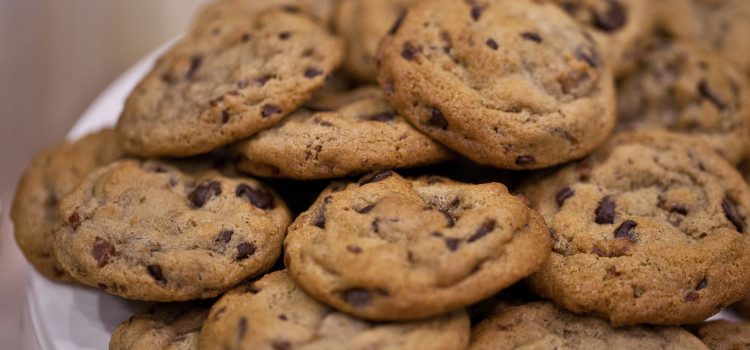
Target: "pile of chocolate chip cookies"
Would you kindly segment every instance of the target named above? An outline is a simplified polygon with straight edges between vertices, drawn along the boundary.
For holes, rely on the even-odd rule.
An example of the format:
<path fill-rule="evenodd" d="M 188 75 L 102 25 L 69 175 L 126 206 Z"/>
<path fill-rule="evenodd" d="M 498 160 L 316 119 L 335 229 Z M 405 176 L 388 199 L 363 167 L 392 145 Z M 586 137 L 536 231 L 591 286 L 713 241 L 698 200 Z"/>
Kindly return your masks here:
<path fill-rule="evenodd" d="M 45 150 L 32 163 L 19 184 L 11 214 L 19 247 L 38 272 L 61 283 L 82 284 L 127 298 L 157 302 L 124 321 L 114 332 L 109 348 L 301 349 L 724 348 L 750 345 L 750 322 L 703 321 L 731 305 L 740 314 L 750 315 L 750 95 L 750 1 L 731 0 L 217 0 L 204 6 L 183 38 L 162 55 L 130 95 L 115 127 Z"/>

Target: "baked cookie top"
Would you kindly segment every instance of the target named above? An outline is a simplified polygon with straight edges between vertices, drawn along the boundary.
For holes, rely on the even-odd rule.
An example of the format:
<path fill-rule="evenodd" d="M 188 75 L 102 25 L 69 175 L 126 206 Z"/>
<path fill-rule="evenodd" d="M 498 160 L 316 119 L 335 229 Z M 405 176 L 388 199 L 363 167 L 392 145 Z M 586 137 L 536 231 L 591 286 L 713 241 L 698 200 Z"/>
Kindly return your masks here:
<path fill-rule="evenodd" d="M 708 349 L 699 339 L 680 327 L 661 327 L 635 326 L 614 328 L 606 321 L 593 316 L 579 316 L 558 307 L 548 301 L 540 301 L 518 306 L 509 306 L 473 327 L 472 332 L 470 350 L 490 349 L 494 350 L 511 349 L 642 349 L 669 349 L 673 350 L 690 349 Z"/>
<path fill-rule="evenodd" d="M 214 297 L 246 279 L 267 271 L 279 256 L 285 231 L 291 220 L 289 212 L 284 203 L 271 189 L 251 178 L 228 178 L 215 171 L 189 173 L 163 162 L 120 161 L 95 171 L 74 191 L 62 200 L 58 208 L 61 221 L 55 237 L 55 251 L 63 267 L 81 282 L 127 298 L 158 301 L 179 301 Z"/>
<path fill-rule="evenodd" d="M 699 135 L 731 163 L 736 164 L 746 157 L 750 148 L 750 85 L 747 77 L 724 58 L 696 44 L 685 41 L 660 40 L 649 46 L 638 69 L 623 78 L 618 85 L 618 119 L 616 128 L 621 130 L 662 128 L 678 132 Z"/>
<path fill-rule="evenodd" d="M 584 156 L 606 139 L 615 122 L 615 102 L 611 69 L 602 62 L 599 46 L 584 29 L 555 4 L 529 0 L 496 0 L 478 1 L 431 0 L 419 2 L 411 7 L 397 26 L 382 41 L 378 51 L 380 66 L 378 80 L 388 100 L 400 114 L 425 133 L 476 162 L 511 169 L 532 169 L 546 167 Z"/>
<path fill-rule="evenodd" d="M 342 67 L 356 80 L 366 82 L 374 82 L 377 75 L 377 68 L 375 62 L 376 53 L 379 42 L 403 18 L 409 5 L 416 2 L 415 0 L 349 0 L 345 1 L 339 1 L 335 16 L 335 24 L 336 32 L 343 37 L 346 43 L 346 55 Z"/>
<path fill-rule="evenodd" d="M 150 73 L 137 85 L 128 98 L 117 125 L 119 141 L 125 152 L 140 156 L 187 156 L 206 152 L 225 144 L 247 137 L 276 123 L 307 100 L 315 89 L 323 85 L 325 79 L 342 60 L 343 49 L 341 41 L 329 32 L 321 21 L 307 13 L 287 6 L 275 6 L 259 10 L 249 6 L 214 17 L 198 18 L 192 30 L 159 59 Z"/>
<path fill-rule="evenodd" d="M 592 312 L 609 319 L 614 326 L 642 323 L 657 324 L 675 324 L 699 322 L 746 295 L 750 289 L 750 241 L 747 236 L 750 211 L 750 189 L 736 170 L 699 138 L 661 131 L 618 133 L 601 148 L 584 160 L 560 168 L 522 186 L 519 190 L 545 219 L 553 237 L 553 252 L 545 264 L 527 280 L 532 290 L 576 313 Z"/>
<path fill-rule="evenodd" d="M 122 154 L 114 139 L 115 134 L 113 129 L 105 129 L 98 132 L 89 134 L 76 141 L 62 143 L 48 148 L 36 156 L 22 177 L 18 185 L 10 212 L 14 227 L 15 240 L 25 257 L 36 270 L 47 277 L 59 282 L 71 283 L 75 281 L 59 264 L 53 250 L 54 226 L 58 221 L 57 204 L 79 184 L 89 172 L 122 156 Z"/>
<path fill-rule="evenodd" d="M 331 308 L 317 301 L 297 286 L 286 270 L 271 272 L 256 281 L 243 284 L 222 296 L 212 308 L 200 337 L 200 348 L 206 349 L 277 349 L 332 350 L 336 349 L 357 350 L 379 349 L 388 350 L 434 349 L 457 350 L 465 349 L 469 341 L 470 322 L 465 310 L 461 309 L 447 314 L 419 321 L 391 323 L 365 321 Z"/>
<path fill-rule="evenodd" d="M 737 350 L 750 348 L 750 322 L 733 322 L 726 320 L 717 320 L 715 321 L 707 322 L 694 325 L 689 325 L 684 327 L 699 338 L 711 349 L 737 349 Z"/>
<path fill-rule="evenodd" d="M 214 300 L 199 300 L 190 302 L 155 304 L 144 307 L 117 327 L 112 335 L 109 346 L 109 350 L 129 350 L 152 349 L 175 350 L 198 350 L 198 337 Z"/>
<path fill-rule="evenodd" d="M 652 35 L 655 21 L 654 11 L 650 8 L 651 1 L 647 0 L 553 0 L 575 19 L 586 27 L 591 35 L 599 44 L 605 60 L 612 66 L 616 76 L 632 69 L 632 64 L 642 43 Z"/>
<path fill-rule="evenodd" d="M 234 150 L 242 156 L 238 168 L 258 176 L 303 179 L 331 178 L 359 174 L 379 169 L 410 167 L 436 163 L 450 159 L 454 153 L 415 129 L 404 119 L 397 114 L 384 98 L 377 87 L 370 86 L 343 93 L 330 93 L 323 95 L 308 103 L 311 109 L 302 108 L 286 118 L 276 125 L 234 145 Z"/>
<path fill-rule="evenodd" d="M 746 74 L 750 74 L 750 41 L 747 33 L 750 33 L 750 2 L 743 0 L 660 0 L 655 2 L 652 8 L 656 13 L 659 29 L 673 36 L 701 43 L 713 52 L 717 52 L 726 57 L 733 62 Z"/>
<path fill-rule="evenodd" d="M 285 242 L 285 264 L 296 281 L 315 298 L 340 310 L 364 318 L 376 320 L 401 320 L 418 319 L 444 313 L 482 300 L 509 286 L 537 269 L 549 254 L 550 238 L 542 219 L 498 183 L 475 185 L 461 183 L 438 177 L 423 177 L 413 180 L 405 179 L 389 170 L 369 174 L 356 183 L 334 183 L 323 192 L 309 210 L 301 214 L 290 227 Z"/>

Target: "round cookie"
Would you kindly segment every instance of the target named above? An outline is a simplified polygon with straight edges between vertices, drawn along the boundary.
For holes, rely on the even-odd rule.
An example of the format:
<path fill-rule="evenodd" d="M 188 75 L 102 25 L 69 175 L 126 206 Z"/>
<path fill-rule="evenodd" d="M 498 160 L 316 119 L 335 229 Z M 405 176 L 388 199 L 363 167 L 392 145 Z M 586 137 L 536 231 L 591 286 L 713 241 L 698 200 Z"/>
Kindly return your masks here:
<path fill-rule="evenodd" d="M 599 43 L 603 53 L 602 58 L 612 66 L 616 77 L 632 69 L 634 60 L 638 55 L 639 47 L 652 33 L 655 20 L 650 0 L 553 0 L 558 4 L 575 19 L 586 27 L 591 35 Z"/>
<path fill-rule="evenodd" d="M 710 349 L 719 350 L 738 350 L 750 348 L 750 322 L 733 322 L 726 320 L 714 320 L 716 321 L 707 322 L 694 325 L 689 325 L 684 327 L 703 341 Z"/>
<path fill-rule="evenodd" d="M 747 77 L 724 58 L 690 42 L 662 40 L 650 44 L 638 69 L 625 77 L 618 83 L 618 118 L 616 129 L 624 130 L 661 128 L 700 136 L 731 163 L 736 164 L 746 157 L 750 148 L 750 83 Z"/>
<path fill-rule="evenodd" d="M 122 154 L 114 139 L 115 134 L 113 129 L 105 129 L 98 132 L 90 134 L 76 141 L 63 143 L 48 148 L 36 156 L 25 172 L 18 185 L 10 212 L 14 227 L 15 240 L 29 263 L 39 272 L 49 278 L 59 282 L 70 283 L 75 281 L 59 264 L 53 250 L 54 226 L 58 221 L 57 204 L 81 182 L 89 172 L 122 156 Z"/>
<path fill-rule="evenodd" d="M 719 53 L 735 63 L 745 74 L 750 75 L 750 41 L 747 36 L 750 31 L 750 2 L 743 0 L 660 0 L 654 2 L 658 25 L 660 30 L 672 36 L 698 42 L 707 47 L 710 51 Z"/>
<path fill-rule="evenodd" d="M 55 234 L 55 252 L 63 267 L 81 282 L 127 298 L 158 301 L 179 301 L 214 297 L 246 279 L 267 271 L 280 255 L 284 233 L 291 220 L 289 212 L 282 200 L 270 188 L 250 178 L 228 178 L 214 171 L 185 173 L 167 163 L 155 162 L 121 161 L 96 170 L 74 191 L 62 200 L 58 207 L 61 223 Z"/>
<path fill-rule="evenodd" d="M 207 321 L 201 334 L 199 344 L 201 349 L 245 349 L 360 350 L 377 349 L 388 350 L 433 349 L 438 350 L 465 349 L 468 344 L 470 322 L 465 310 L 461 309 L 451 313 L 424 320 L 397 323 L 369 322 L 335 310 L 315 300 L 296 285 L 286 270 L 271 272 L 256 281 L 244 284 L 227 293 L 212 307 Z"/>
<path fill-rule="evenodd" d="M 256 176 L 302 179 L 331 178 L 359 174 L 379 169 L 411 167 L 437 163 L 448 160 L 453 156 L 453 152 L 415 129 L 392 109 L 377 87 L 370 86 L 344 93 L 335 93 L 319 96 L 314 108 L 323 108 L 318 111 L 303 108 L 290 115 L 276 125 L 236 144 L 233 149 L 242 156 L 237 167 Z"/>
<path fill-rule="evenodd" d="M 699 138 L 662 131 L 618 133 L 601 148 L 584 160 L 562 167 L 524 185 L 518 190 L 545 219 L 553 238 L 553 251 L 544 265 L 526 280 L 532 291 L 576 313 L 590 312 L 609 319 L 614 327 L 642 323 L 666 325 L 699 322 L 746 295 L 750 290 L 750 241 L 747 236 L 747 224 L 750 213 L 750 189 L 736 170 Z"/>
<path fill-rule="evenodd" d="M 187 156 L 206 152 L 223 145 L 249 136 L 276 123 L 304 103 L 341 61 L 343 49 L 341 41 L 332 35 L 317 18 L 295 8 L 278 6 L 257 10 L 250 8 L 224 12 L 222 16 L 198 19 L 192 30 L 159 59 L 150 73 L 137 85 L 128 98 L 117 125 L 119 143 L 127 153 L 142 156 Z"/>
<path fill-rule="evenodd" d="M 533 169 L 546 167 L 584 156 L 606 139 L 615 123 L 615 101 L 611 70 L 600 58 L 599 47 L 583 28 L 553 3 L 525 0 L 462 1 L 435 0 L 419 2 L 411 7 L 401 22 L 381 43 L 378 53 L 381 64 L 377 78 L 388 100 L 400 114 L 425 133 L 476 162 L 511 169 Z"/>
<path fill-rule="evenodd" d="M 604 320 L 593 316 L 579 316 L 559 308 L 549 301 L 540 301 L 518 306 L 510 306 L 473 327 L 472 332 L 470 350 L 535 349 L 657 349 L 681 350 L 686 349 L 708 349 L 700 340 L 688 332 L 678 327 L 659 327 L 637 326 L 614 328 Z"/>
<path fill-rule="evenodd" d="M 394 28 L 405 13 L 408 6 L 415 2 L 415 0 L 348 0 L 339 2 L 335 17 L 335 24 L 336 30 L 344 39 L 346 43 L 346 55 L 342 67 L 356 80 L 366 82 L 374 82 L 377 75 L 377 68 L 375 62 L 376 51 L 380 40 Z"/>
<path fill-rule="evenodd" d="M 334 183 L 323 192 L 309 210 L 301 214 L 290 227 L 285 242 L 284 262 L 298 284 L 317 299 L 347 313 L 372 320 L 414 320 L 440 314 L 475 303 L 492 295 L 530 274 L 540 266 L 549 254 L 550 238 L 542 219 L 498 183 L 475 185 L 461 183 L 438 177 L 425 177 L 408 181 L 390 170 L 366 175 L 357 183 Z"/>
<path fill-rule="evenodd" d="M 151 349 L 176 350 L 198 350 L 198 337 L 214 300 L 200 300 L 191 302 L 160 304 L 156 304 L 145 307 L 118 326 L 112 335 L 109 346 L 109 350 L 128 350 Z"/>

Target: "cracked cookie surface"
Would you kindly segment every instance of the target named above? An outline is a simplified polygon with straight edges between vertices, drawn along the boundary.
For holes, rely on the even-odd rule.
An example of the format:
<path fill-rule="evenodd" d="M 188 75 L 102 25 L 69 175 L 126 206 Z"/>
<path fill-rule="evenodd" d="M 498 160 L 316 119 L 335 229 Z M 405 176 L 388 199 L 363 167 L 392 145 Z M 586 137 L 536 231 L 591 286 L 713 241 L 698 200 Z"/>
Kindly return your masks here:
<path fill-rule="evenodd" d="M 347 176 L 380 169 L 411 167 L 437 163 L 450 159 L 454 153 L 415 129 L 394 111 L 386 101 L 377 87 L 370 86 L 344 93 L 330 93 L 321 95 L 307 103 L 313 110 L 302 108 L 286 118 L 276 125 L 234 145 L 234 150 L 242 156 L 237 167 L 257 176 L 302 179 L 314 179 Z"/>
<path fill-rule="evenodd" d="M 285 230 L 291 220 L 289 212 L 282 200 L 274 191 L 254 179 L 240 177 L 228 178 L 215 171 L 184 172 L 168 163 L 152 161 L 121 161 L 99 169 L 90 174 L 77 189 L 64 198 L 58 207 L 61 223 L 55 234 L 55 251 L 63 267 L 81 282 L 127 298 L 158 301 L 178 301 L 214 297 L 246 279 L 267 271 L 275 262 L 280 253 Z"/>
<path fill-rule="evenodd" d="M 54 226 L 58 221 L 57 204 L 81 182 L 89 172 L 121 157 L 122 153 L 114 140 L 115 134 L 111 128 L 87 135 L 76 141 L 61 144 L 48 148 L 35 157 L 19 182 L 10 213 L 14 226 L 15 239 L 24 256 L 36 270 L 47 277 L 59 282 L 71 283 L 75 281 L 62 267 L 58 261 L 53 250 Z"/>
<path fill-rule="evenodd" d="M 381 43 L 378 50 L 380 65 L 378 80 L 388 100 L 402 116 L 423 132 L 478 163 L 511 169 L 533 169 L 546 167 L 584 156 L 605 140 L 615 123 L 615 105 L 612 72 L 600 57 L 600 49 L 584 29 L 555 4 L 528 0 L 498 0 L 476 1 L 438 0 L 418 2 L 410 8 L 399 25 Z"/>
<path fill-rule="evenodd" d="M 607 318 L 616 326 L 640 323 L 671 324 L 699 322 L 738 300 L 750 290 L 750 243 L 747 224 L 750 213 L 750 189 L 735 169 L 699 138 L 662 131 L 618 133 L 601 148 L 585 159 L 560 168 L 522 186 L 519 190 L 545 219 L 553 238 L 553 251 L 545 265 L 526 280 L 533 291 L 577 313 L 591 312 Z"/>
<path fill-rule="evenodd" d="M 357 183 L 334 183 L 323 192 L 309 210 L 301 214 L 290 227 L 285 242 L 285 264 L 296 281 L 309 293 L 318 299 L 340 310 L 364 318 L 378 320 L 398 320 L 417 319 L 439 314 L 480 301 L 511 285 L 536 270 L 549 254 L 550 238 L 542 219 L 498 183 L 475 185 L 461 183 L 438 177 L 422 177 L 415 180 L 404 179 L 391 170 L 366 175 Z"/>
<path fill-rule="evenodd" d="M 191 302 L 158 304 L 146 306 L 118 326 L 113 333 L 109 345 L 109 350 L 128 350 L 151 349 L 174 350 L 198 350 L 198 337 L 214 300 L 200 300 Z"/>
<path fill-rule="evenodd" d="M 558 307 L 548 301 L 540 301 L 517 306 L 508 306 L 472 328 L 472 342 L 468 350 L 490 349 L 494 350 L 511 349 L 639 349 L 666 349 L 675 350 L 686 349 L 709 350 L 697 337 L 678 327 L 662 327 L 634 326 L 618 328 L 613 327 L 604 320 L 593 316 L 584 316 L 576 315 Z"/>
<path fill-rule="evenodd" d="M 616 130 L 642 130 L 659 128 L 700 136 L 731 163 L 736 164 L 746 157 L 750 146 L 750 85 L 747 77 L 726 59 L 691 42 L 662 40 L 655 42 L 646 49 L 644 57 L 637 70 L 626 76 L 618 83 L 618 118 Z"/>
<path fill-rule="evenodd" d="M 296 284 L 286 270 L 271 272 L 258 280 L 243 284 L 222 296 L 212 308 L 200 338 L 200 347 L 206 349 L 242 349 L 363 350 L 375 349 L 392 350 L 428 349 L 451 350 L 465 349 L 469 341 L 470 322 L 466 311 L 462 309 L 428 319 L 410 322 L 371 322 L 359 319 L 331 308 L 315 300 Z"/>
<path fill-rule="evenodd" d="M 223 145 L 251 135 L 274 124 L 305 102 L 342 60 L 343 50 L 341 41 L 330 33 L 318 18 L 295 8 L 275 6 L 259 10 L 250 5 L 248 9 L 241 7 L 236 11 L 221 12 L 218 16 L 197 19 L 192 31 L 168 50 L 157 62 L 152 70 L 132 91 L 118 120 L 117 131 L 120 144 L 127 153 L 142 156 L 188 156 L 206 152 Z"/>

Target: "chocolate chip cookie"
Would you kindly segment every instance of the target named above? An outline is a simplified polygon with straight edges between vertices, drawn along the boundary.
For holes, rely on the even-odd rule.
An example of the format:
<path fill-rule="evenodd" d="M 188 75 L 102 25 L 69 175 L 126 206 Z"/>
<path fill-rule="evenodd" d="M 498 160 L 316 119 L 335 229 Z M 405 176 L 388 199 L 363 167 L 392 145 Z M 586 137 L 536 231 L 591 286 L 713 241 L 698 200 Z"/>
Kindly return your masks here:
<path fill-rule="evenodd" d="M 61 224 L 55 235 L 55 252 L 63 267 L 81 282 L 127 298 L 157 301 L 179 301 L 214 297 L 246 279 L 267 271 L 279 256 L 284 233 L 291 219 L 288 209 L 272 189 L 250 178 L 230 178 L 213 171 L 193 173 L 184 172 L 168 163 L 149 161 L 120 161 L 95 171 L 74 191 L 62 200 L 58 207 Z"/>
<path fill-rule="evenodd" d="M 336 13 L 335 20 L 336 31 L 346 40 L 346 55 L 344 60 L 343 67 L 352 77 L 359 81 L 368 82 L 374 82 L 377 75 L 375 60 L 376 51 L 380 40 L 394 28 L 405 15 L 407 7 L 417 1 L 413 0 L 348 0 L 339 2 Z"/>
<path fill-rule="evenodd" d="M 707 47 L 710 51 L 719 53 L 733 62 L 746 74 L 750 75 L 750 41 L 747 34 L 750 30 L 750 2 L 743 0 L 660 0 L 654 2 L 652 9 L 656 12 L 659 29 L 673 36 L 701 43 Z"/>
<path fill-rule="evenodd" d="M 623 130 L 661 128 L 700 136 L 731 163 L 737 164 L 747 156 L 750 145 L 750 83 L 747 77 L 724 58 L 696 44 L 685 41 L 659 40 L 649 46 L 643 59 L 637 70 L 624 77 L 618 85 L 618 119 L 616 129 Z"/>
<path fill-rule="evenodd" d="M 58 221 L 57 204 L 79 184 L 89 172 L 120 157 L 121 152 L 114 140 L 115 133 L 111 128 L 87 135 L 77 141 L 63 143 L 50 147 L 36 156 L 19 182 L 10 212 L 10 216 L 13 222 L 16 242 L 30 264 L 39 272 L 49 278 L 59 282 L 71 283 L 75 281 L 59 264 L 53 250 L 54 226 Z"/>
<path fill-rule="evenodd" d="M 496 293 L 536 270 L 549 254 L 550 238 L 542 219 L 498 183 L 475 185 L 456 182 L 440 177 L 422 177 L 415 180 L 405 179 L 389 170 L 368 174 L 356 183 L 334 183 L 323 192 L 309 210 L 301 214 L 290 227 L 285 242 L 285 264 L 296 281 L 315 298 L 340 310 L 364 318 L 376 320 L 414 320 L 440 314 L 475 303 Z"/>
<path fill-rule="evenodd" d="M 198 337 L 214 300 L 200 300 L 191 302 L 177 303 L 154 304 L 143 308 L 127 320 L 121 323 L 115 330 L 110 341 L 109 350 L 116 350 L 163 349 L 168 350 L 198 350 Z"/>
<path fill-rule="evenodd" d="M 579 316 L 558 307 L 548 301 L 540 301 L 518 306 L 510 306 L 473 327 L 470 350 L 490 349 L 494 350 L 509 349 L 654 349 L 670 349 L 674 350 L 689 349 L 709 349 L 697 338 L 680 327 L 659 327 L 637 326 L 614 328 L 604 320 L 593 316 Z"/>
<path fill-rule="evenodd" d="M 246 283 L 227 293 L 213 306 L 200 337 L 200 349 L 328 349 L 364 350 L 371 349 L 395 350 L 426 349 L 465 349 L 469 341 L 469 319 L 463 308 L 447 314 L 419 321 L 393 323 L 369 322 L 335 310 L 317 301 L 297 286 L 286 270 L 273 272 L 253 282 Z"/>
<path fill-rule="evenodd" d="M 519 189 L 531 204 L 545 219 L 553 239 L 553 252 L 541 269 L 529 277 L 528 283 L 533 291 L 576 313 L 590 312 L 609 319 L 614 326 L 644 323 L 664 325 L 699 322 L 740 299 L 750 291 L 750 242 L 747 225 L 750 212 L 750 189 L 736 170 L 699 138 L 662 131 L 618 133 L 601 148 L 584 160 L 567 165 L 528 183 Z"/>
<path fill-rule="evenodd" d="M 599 46 L 583 28 L 553 3 L 528 0 L 494 0 L 470 1 L 437 0 L 419 2 L 411 7 L 396 27 L 382 41 L 378 51 L 380 65 L 378 80 L 388 100 L 400 114 L 425 133 L 476 162 L 511 169 L 533 169 L 546 167 L 584 156 L 605 140 L 615 123 L 615 102 L 611 69 L 602 60 Z"/>
<path fill-rule="evenodd" d="M 733 322 L 726 320 L 718 320 L 699 324 L 686 326 L 684 327 L 694 334 L 704 342 L 710 349 L 721 350 L 738 350 L 750 348 L 750 322 Z"/>
<path fill-rule="evenodd" d="M 307 100 L 342 60 L 343 49 L 341 41 L 330 33 L 317 17 L 287 6 L 274 6 L 260 10 L 251 7 L 228 11 L 215 18 L 199 18 L 193 29 L 158 60 L 153 69 L 133 90 L 127 100 L 117 126 L 119 141 L 125 152 L 140 156 L 187 156 L 206 152 L 223 145 L 249 136 L 276 123 Z"/>
<path fill-rule="evenodd" d="M 254 175 L 268 177 L 281 177 L 299 179 L 314 179 L 338 177 L 359 174 L 379 169 L 411 167 L 436 163 L 450 159 L 454 153 L 415 129 L 404 119 L 397 114 L 384 98 L 377 87 L 370 86 L 344 93 L 331 93 L 319 96 L 311 105 L 312 110 L 304 108 L 297 111 L 274 126 L 236 144 L 233 149 L 242 156 L 237 167 Z"/>

